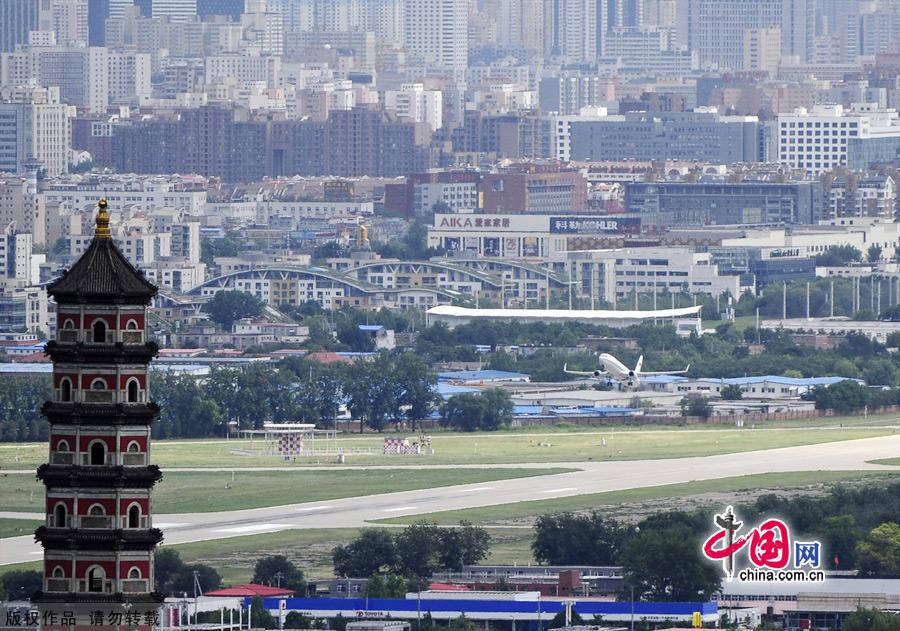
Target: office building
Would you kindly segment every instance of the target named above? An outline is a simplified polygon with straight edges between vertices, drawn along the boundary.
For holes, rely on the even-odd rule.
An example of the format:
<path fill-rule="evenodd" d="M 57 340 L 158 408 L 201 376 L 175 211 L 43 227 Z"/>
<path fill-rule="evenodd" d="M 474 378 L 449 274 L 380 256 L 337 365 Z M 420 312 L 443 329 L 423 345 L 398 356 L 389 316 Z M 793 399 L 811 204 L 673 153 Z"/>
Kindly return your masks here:
<path fill-rule="evenodd" d="M 0 224 L 4 229 L 9 226 L 14 226 L 15 231 L 28 233 L 32 238 L 35 245 L 43 246 L 47 244 L 46 233 L 46 207 L 45 196 L 37 191 L 37 184 L 36 173 L 32 171 L 24 175 L 3 174 L 0 178 Z"/>
<path fill-rule="evenodd" d="M 721 70 L 734 70 L 743 69 L 745 38 L 749 31 L 776 27 L 781 29 L 783 55 L 795 57 L 801 64 L 810 59 L 814 42 L 815 13 L 813 0 L 682 0 L 679 8 L 682 32 L 689 47 L 699 53 L 699 60 L 702 68 L 717 68 Z"/>
<path fill-rule="evenodd" d="M 233 21 L 239 21 L 245 7 L 245 0 L 197 0 L 197 16 L 204 20 L 214 16 L 227 16 Z"/>
<path fill-rule="evenodd" d="M 50 29 L 56 33 L 56 43 L 63 46 L 85 45 L 88 41 L 88 0 L 51 0 L 50 15 Z"/>
<path fill-rule="evenodd" d="M 21 173 L 26 171 L 32 163 L 48 175 L 53 176 L 67 172 L 70 146 L 70 108 L 60 102 L 59 88 L 30 88 L 15 95 L 11 102 L 0 103 L 0 172 Z"/>
<path fill-rule="evenodd" d="M 799 108 L 790 113 L 780 114 L 777 119 L 778 162 L 818 175 L 843 166 L 866 169 L 869 161 L 889 161 L 900 157 L 900 118 L 895 110 L 880 110 L 868 104 L 860 104 L 845 110 L 841 105 L 827 106 L 816 106 L 810 110 Z"/>
<path fill-rule="evenodd" d="M 745 33 L 744 42 L 744 51 L 742 67 L 745 71 L 758 72 L 767 72 L 771 77 L 776 77 L 781 58 L 781 49 L 782 37 L 780 28 L 763 28 L 761 29 L 750 29 Z"/>
<path fill-rule="evenodd" d="M 39 0 L 3 0 L 0 4 L 0 52 L 13 52 L 17 45 L 27 45 L 29 32 L 39 28 L 40 12 Z"/>
<path fill-rule="evenodd" d="M 551 52 L 571 63 L 593 62 L 598 58 L 600 33 L 605 32 L 605 27 L 599 22 L 598 0 L 553 0 L 552 5 L 552 35 L 553 39 Z"/>
<path fill-rule="evenodd" d="M 823 217 L 823 192 L 821 183 L 812 181 L 781 183 L 762 181 L 729 182 L 725 180 L 696 182 L 632 182 L 625 185 L 625 204 L 627 211 L 640 215 L 643 225 L 665 227 L 719 225 L 813 224 Z"/>
<path fill-rule="evenodd" d="M 659 113 L 633 112 L 620 116 L 609 116 L 588 121 L 572 121 L 571 126 L 571 159 L 576 160 L 689 160 L 722 164 L 765 161 L 765 128 L 755 116 L 741 117 L 721 116 L 715 110 L 682 113 L 673 112 Z"/>
<path fill-rule="evenodd" d="M 404 0 L 403 8 L 404 16 L 403 44 L 410 51 L 420 55 L 425 63 L 449 68 L 463 72 L 468 64 L 468 23 L 469 9 L 467 0 Z"/>
<path fill-rule="evenodd" d="M 384 100 L 385 110 L 394 113 L 398 116 L 415 122 L 427 124 L 433 132 L 443 127 L 443 106 L 442 93 L 438 90 L 425 90 L 423 84 L 403 84 L 400 90 L 391 90 L 385 91 Z"/>

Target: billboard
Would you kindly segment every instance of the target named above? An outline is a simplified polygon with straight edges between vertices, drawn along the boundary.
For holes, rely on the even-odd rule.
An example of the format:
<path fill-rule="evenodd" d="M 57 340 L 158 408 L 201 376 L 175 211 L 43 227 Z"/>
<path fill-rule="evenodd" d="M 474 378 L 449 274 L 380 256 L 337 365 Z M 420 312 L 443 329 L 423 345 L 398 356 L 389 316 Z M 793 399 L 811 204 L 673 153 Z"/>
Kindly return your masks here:
<path fill-rule="evenodd" d="M 550 218 L 550 233 L 555 234 L 579 235 L 624 234 L 639 234 L 641 229 L 641 221 L 639 217 L 614 216 L 588 217 L 573 216 L 556 216 Z"/>

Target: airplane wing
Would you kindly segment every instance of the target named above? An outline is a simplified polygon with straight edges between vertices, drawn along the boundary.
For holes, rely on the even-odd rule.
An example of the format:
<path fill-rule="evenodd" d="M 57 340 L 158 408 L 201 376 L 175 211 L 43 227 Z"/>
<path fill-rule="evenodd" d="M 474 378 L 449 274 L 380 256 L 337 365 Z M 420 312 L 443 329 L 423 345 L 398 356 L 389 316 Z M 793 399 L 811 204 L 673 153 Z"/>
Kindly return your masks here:
<path fill-rule="evenodd" d="M 566 374 L 576 375 L 579 376 L 594 377 L 596 372 L 592 371 L 575 371 L 567 369 L 567 364 L 564 364 L 563 371 Z"/>
<path fill-rule="evenodd" d="M 690 368 L 689 364 L 684 370 L 676 371 L 642 371 L 638 374 L 641 376 L 670 375 L 677 375 L 686 374 Z"/>

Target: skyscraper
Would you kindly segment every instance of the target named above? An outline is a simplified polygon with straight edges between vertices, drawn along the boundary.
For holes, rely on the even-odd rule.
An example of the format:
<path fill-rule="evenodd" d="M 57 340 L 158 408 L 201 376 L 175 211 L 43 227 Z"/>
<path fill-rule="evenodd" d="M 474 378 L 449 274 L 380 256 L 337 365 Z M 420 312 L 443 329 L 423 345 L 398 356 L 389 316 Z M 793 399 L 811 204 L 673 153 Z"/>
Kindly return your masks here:
<path fill-rule="evenodd" d="M 421 55 L 426 63 L 435 64 L 464 71 L 468 64 L 468 0 L 404 0 L 404 23 L 403 42 L 406 48 Z"/>
<path fill-rule="evenodd" d="M 0 52 L 11 52 L 15 50 L 16 45 L 28 43 L 28 32 L 37 29 L 39 24 L 39 0 L 1 0 L 0 5 Z"/>
<path fill-rule="evenodd" d="M 604 13 L 602 9 L 606 6 L 606 0 L 552 0 L 553 6 L 552 18 L 553 38 L 552 52 L 561 56 L 571 63 L 589 62 L 596 60 L 602 41 L 602 35 L 606 29 Z"/>

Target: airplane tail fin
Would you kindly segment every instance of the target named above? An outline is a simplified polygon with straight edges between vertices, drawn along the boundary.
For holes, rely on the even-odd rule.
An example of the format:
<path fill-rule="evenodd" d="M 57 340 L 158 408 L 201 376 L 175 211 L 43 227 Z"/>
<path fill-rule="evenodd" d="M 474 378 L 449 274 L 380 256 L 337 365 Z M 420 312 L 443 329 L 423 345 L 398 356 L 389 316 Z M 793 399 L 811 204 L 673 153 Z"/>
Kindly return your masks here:
<path fill-rule="evenodd" d="M 642 368 L 643 362 L 643 355 L 641 355 L 638 359 L 636 365 L 634 369 L 634 371 L 636 374 L 640 373 Z"/>

